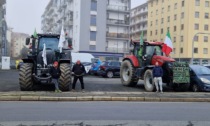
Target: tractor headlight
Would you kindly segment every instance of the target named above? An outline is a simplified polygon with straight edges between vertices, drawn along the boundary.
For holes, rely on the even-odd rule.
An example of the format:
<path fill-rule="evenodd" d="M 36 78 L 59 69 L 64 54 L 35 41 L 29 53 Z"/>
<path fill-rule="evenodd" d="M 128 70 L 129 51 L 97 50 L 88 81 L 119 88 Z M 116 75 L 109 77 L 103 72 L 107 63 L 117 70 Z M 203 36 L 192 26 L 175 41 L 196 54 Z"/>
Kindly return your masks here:
<path fill-rule="evenodd" d="M 210 84 L 210 80 L 209 80 L 205 78 L 200 78 L 202 82 L 206 84 Z"/>
<path fill-rule="evenodd" d="M 37 67 L 40 68 L 43 66 L 41 64 L 37 64 Z"/>

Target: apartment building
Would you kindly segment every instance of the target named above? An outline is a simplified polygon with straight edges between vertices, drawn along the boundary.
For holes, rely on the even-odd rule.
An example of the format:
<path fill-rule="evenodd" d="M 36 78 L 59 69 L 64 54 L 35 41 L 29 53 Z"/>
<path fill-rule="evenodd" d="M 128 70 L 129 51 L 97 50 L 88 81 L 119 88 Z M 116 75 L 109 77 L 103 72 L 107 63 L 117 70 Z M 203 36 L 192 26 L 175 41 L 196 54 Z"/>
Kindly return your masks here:
<path fill-rule="evenodd" d="M 7 56 L 7 46 L 6 33 L 7 29 L 6 16 L 6 0 L 1 0 L 0 3 L 0 56 Z"/>
<path fill-rule="evenodd" d="M 11 37 L 12 37 L 10 50 L 11 52 L 11 58 L 20 58 L 21 56 L 21 51 L 24 47 L 25 45 L 26 47 L 25 42 L 26 38 L 31 37 L 27 34 L 23 33 L 12 32 Z"/>
<path fill-rule="evenodd" d="M 173 53 L 171 56 L 177 60 L 180 61 L 192 62 L 192 56 L 193 58 L 193 64 L 205 64 L 210 63 L 210 28 L 209 30 L 210 24 L 210 16 L 209 18 L 210 10 L 210 0 L 148 0 L 148 25 L 147 36 L 148 40 L 155 41 L 164 41 L 164 39 L 168 30 L 170 31 L 174 49 Z M 201 32 L 203 34 L 197 34 Z"/>
<path fill-rule="evenodd" d="M 63 24 L 65 30 L 68 34 L 68 36 L 72 38 L 74 51 L 77 52 L 81 52 L 90 53 L 97 57 L 101 58 L 103 60 L 109 60 L 114 59 L 118 60 L 124 56 L 124 54 L 129 53 L 128 45 L 129 47 L 129 36 L 130 14 L 131 0 L 51 0 L 46 9 L 42 17 L 42 32 L 50 32 L 59 33 Z"/>
<path fill-rule="evenodd" d="M 147 29 L 148 13 L 148 5 L 149 4 L 145 3 L 141 5 L 136 7 L 131 10 L 131 17 L 130 30 L 131 38 L 134 40 L 139 40 L 140 38 L 141 33 L 143 32 L 144 38 L 144 40 L 147 40 Z"/>

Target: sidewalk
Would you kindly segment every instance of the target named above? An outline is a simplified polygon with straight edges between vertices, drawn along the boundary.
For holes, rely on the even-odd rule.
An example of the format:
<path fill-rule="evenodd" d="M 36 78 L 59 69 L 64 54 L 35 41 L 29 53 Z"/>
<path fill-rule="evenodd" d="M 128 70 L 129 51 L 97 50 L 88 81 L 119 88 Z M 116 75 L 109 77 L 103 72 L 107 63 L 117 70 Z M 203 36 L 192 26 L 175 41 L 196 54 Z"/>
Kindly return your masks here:
<path fill-rule="evenodd" d="M 166 92 L 162 94 L 161 93 L 151 92 L 84 92 L 86 93 L 78 92 L 65 92 L 61 93 L 47 92 L 23 92 L 19 91 L 17 92 L 0 92 L 0 101 L 135 101 L 156 102 L 210 102 L 210 93 L 206 92 L 201 93 L 181 92 Z"/>

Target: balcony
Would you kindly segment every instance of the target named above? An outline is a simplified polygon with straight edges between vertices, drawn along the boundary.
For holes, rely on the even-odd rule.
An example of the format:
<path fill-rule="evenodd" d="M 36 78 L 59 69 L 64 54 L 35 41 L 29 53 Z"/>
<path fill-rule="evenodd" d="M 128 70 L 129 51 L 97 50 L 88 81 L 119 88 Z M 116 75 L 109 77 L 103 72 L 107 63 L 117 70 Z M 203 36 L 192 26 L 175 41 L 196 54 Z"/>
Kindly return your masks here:
<path fill-rule="evenodd" d="M 108 5 L 107 8 L 107 10 L 113 11 L 122 12 L 130 13 L 129 8 L 125 6 L 120 6 L 112 5 Z"/>
<path fill-rule="evenodd" d="M 148 19 L 147 18 L 143 18 L 143 19 L 132 21 L 131 22 L 131 26 L 143 23 L 147 23 Z"/>
<path fill-rule="evenodd" d="M 65 27 L 69 27 L 73 26 L 73 21 L 66 21 L 64 24 Z"/>
<path fill-rule="evenodd" d="M 129 40 L 129 35 L 128 34 L 120 33 L 108 33 L 107 31 L 107 36 L 106 34 L 107 38 L 112 39 L 116 39 Z"/>
<path fill-rule="evenodd" d="M 117 53 L 128 53 L 129 52 L 129 48 L 121 48 L 111 47 L 107 47 L 106 50 L 106 52 Z"/>
<path fill-rule="evenodd" d="M 129 21 L 127 20 L 119 20 L 111 19 L 107 19 L 107 24 L 118 25 L 123 25 L 121 26 L 125 25 L 123 26 L 129 26 Z"/>

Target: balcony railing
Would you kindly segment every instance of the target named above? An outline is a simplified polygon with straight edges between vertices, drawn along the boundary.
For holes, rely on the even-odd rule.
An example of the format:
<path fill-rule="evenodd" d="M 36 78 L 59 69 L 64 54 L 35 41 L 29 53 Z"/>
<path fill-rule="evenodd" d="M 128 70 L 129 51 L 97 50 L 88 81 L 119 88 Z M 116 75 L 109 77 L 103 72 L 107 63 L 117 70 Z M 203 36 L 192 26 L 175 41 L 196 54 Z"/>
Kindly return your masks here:
<path fill-rule="evenodd" d="M 129 8 L 125 6 L 118 6 L 112 5 L 108 5 L 107 8 L 109 10 L 122 11 L 129 11 Z"/>
<path fill-rule="evenodd" d="M 129 39 L 129 35 L 128 34 L 120 33 L 107 33 L 107 37 L 112 38 L 122 38 Z"/>
<path fill-rule="evenodd" d="M 119 53 L 125 53 L 129 52 L 129 48 L 121 48 L 111 47 L 107 47 L 106 50 L 106 52 Z"/>
<path fill-rule="evenodd" d="M 119 20 L 111 19 L 107 19 L 107 23 L 111 24 L 124 25 L 129 25 L 129 21 L 127 20 Z"/>

